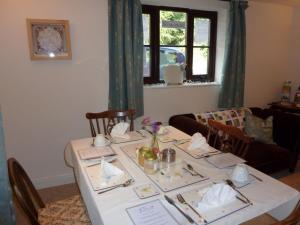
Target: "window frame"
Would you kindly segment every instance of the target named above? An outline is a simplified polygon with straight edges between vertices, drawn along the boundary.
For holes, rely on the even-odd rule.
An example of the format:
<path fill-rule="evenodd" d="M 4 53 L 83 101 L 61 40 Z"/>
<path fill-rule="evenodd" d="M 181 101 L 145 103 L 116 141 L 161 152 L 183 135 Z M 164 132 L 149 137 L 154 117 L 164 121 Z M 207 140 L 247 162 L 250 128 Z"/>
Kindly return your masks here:
<path fill-rule="evenodd" d="M 164 6 L 142 5 L 142 10 L 143 14 L 150 14 L 150 31 L 149 29 L 150 37 L 150 41 L 149 45 L 142 45 L 145 46 L 149 46 L 151 56 L 150 59 L 150 77 L 144 77 L 144 84 L 153 84 L 164 83 L 160 79 L 160 47 L 163 46 L 167 47 L 169 45 L 160 45 L 160 11 L 171 11 L 182 12 L 186 13 L 187 17 L 186 38 L 186 45 L 177 47 L 186 47 L 186 80 L 205 82 L 213 82 L 215 79 L 216 49 L 217 35 L 218 11 L 207 11 L 184 8 L 172 7 Z M 208 68 L 207 74 L 192 74 L 193 59 L 194 37 L 194 18 L 206 18 L 211 21 L 209 38 L 209 47 Z"/>

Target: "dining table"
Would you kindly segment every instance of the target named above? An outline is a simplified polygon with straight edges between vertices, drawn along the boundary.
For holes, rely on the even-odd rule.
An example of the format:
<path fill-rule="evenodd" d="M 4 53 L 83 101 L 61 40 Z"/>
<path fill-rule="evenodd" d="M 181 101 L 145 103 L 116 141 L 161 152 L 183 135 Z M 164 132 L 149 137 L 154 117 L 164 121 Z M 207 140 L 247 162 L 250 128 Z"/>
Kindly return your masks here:
<path fill-rule="evenodd" d="M 80 152 L 85 149 L 92 149 L 93 138 L 86 138 L 70 140 L 65 150 L 64 154 L 66 165 L 73 168 L 75 178 L 92 224 L 97 225 L 135 225 L 132 215 L 128 212 L 136 207 L 153 203 L 160 206 L 164 210 L 177 222 L 173 224 L 191 224 L 178 208 L 191 215 L 187 205 L 175 201 L 177 208 L 172 205 L 166 200 L 166 196 L 171 198 L 179 194 L 195 192 L 211 185 L 223 182 L 230 178 L 234 166 L 219 168 L 210 162 L 208 157 L 195 157 L 182 149 L 176 145 L 192 138 L 183 132 L 171 126 L 165 126 L 166 134 L 162 134 L 159 140 L 159 150 L 169 148 L 174 149 L 176 153 L 176 158 L 192 166 L 193 169 L 203 176 L 203 179 L 191 177 L 192 182 L 186 181 L 186 185 L 172 186 L 168 187 L 166 183 L 160 183 L 144 171 L 142 167 L 135 161 L 133 152 L 141 146 L 150 144 L 152 139 L 152 133 L 145 130 L 139 130 L 141 137 L 137 139 L 117 143 L 111 142 L 110 147 L 116 155 L 116 160 L 121 164 L 128 175 L 132 178 L 133 182 L 126 186 L 121 186 L 109 191 L 101 193 L 94 185 L 88 172 L 91 167 L 96 166 L 100 171 L 100 165 L 102 161 L 95 159 L 90 160 L 82 159 Z M 225 213 L 217 210 L 212 210 L 212 215 L 213 220 L 203 220 L 203 224 L 226 225 L 232 225 L 239 224 L 261 215 L 267 213 L 280 220 L 282 220 L 290 214 L 298 203 L 300 196 L 298 191 L 274 178 L 255 169 L 247 165 L 247 169 L 252 176 L 251 182 L 244 186 L 237 188 L 239 192 L 246 196 L 250 204 L 245 203 L 243 207 Z M 137 193 L 138 187 L 150 185 L 156 190 L 153 196 L 142 198 Z M 165 176 L 164 172 L 158 168 L 159 176 Z M 175 182 L 183 182 L 184 177 Z M 195 224 L 202 224 L 197 222 L 195 219 Z M 131 151 L 130 148 L 136 148 Z M 244 204 L 240 201 L 240 205 Z M 194 214 L 192 218 L 196 218 Z"/>

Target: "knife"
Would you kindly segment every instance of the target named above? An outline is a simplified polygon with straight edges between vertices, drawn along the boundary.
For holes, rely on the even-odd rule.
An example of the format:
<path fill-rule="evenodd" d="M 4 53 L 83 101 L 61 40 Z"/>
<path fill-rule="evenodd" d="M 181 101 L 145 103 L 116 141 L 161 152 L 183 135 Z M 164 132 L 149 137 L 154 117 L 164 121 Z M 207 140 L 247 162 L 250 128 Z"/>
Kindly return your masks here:
<path fill-rule="evenodd" d="M 175 204 L 174 200 L 169 197 L 165 195 L 164 196 L 168 203 L 172 205 L 186 218 L 191 224 L 195 224 L 195 221 L 188 215 L 184 212 Z"/>

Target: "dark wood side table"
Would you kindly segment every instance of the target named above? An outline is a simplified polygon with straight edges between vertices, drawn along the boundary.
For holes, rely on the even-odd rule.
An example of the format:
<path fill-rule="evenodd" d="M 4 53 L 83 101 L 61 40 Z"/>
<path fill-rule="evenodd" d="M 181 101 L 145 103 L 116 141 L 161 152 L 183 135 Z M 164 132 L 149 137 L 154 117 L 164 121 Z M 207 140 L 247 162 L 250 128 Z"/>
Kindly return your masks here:
<path fill-rule="evenodd" d="M 300 114 L 300 107 L 295 107 L 297 106 L 293 103 L 286 103 L 282 104 L 281 102 L 274 102 L 267 105 L 270 105 L 271 110 L 272 109 L 282 110 L 281 111 L 287 112 Z"/>

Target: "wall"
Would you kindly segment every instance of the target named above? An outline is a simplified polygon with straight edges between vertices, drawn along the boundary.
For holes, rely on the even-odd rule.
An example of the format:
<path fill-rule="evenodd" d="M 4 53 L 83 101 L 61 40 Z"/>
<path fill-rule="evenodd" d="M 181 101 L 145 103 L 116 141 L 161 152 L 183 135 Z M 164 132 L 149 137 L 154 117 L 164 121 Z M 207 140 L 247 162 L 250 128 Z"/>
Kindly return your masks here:
<path fill-rule="evenodd" d="M 212 110 L 217 108 L 217 102 L 220 85 L 206 85 L 204 86 L 182 87 L 160 88 L 144 88 L 145 100 L 145 114 L 150 115 L 157 120 L 167 123 L 170 116 L 181 113 L 198 112 L 206 110 Z M 175 0 L 166 0 L 162 1 L 158 0 L 142 0 L 143 5 L 144 4 L 179 7 L 190 8 L 202 10 L 211 10 L 218 11 L 218 27 L 217 54 L 216 77 L 219 82 L 220 82 L 224 52 L 225 38 L 227 17 L 228 3 L 219 1 L 203 0 L 195 0 L 185 1 Z"/>
<path fill-rule="evenodd" d="M 49 186 L 73 180 L 72 171 L 64 165 L 63 154 L 65 145 L 71 139 L 89 136 L 88 122 L 84 119 L 86 111 L 99 111 L 107 109 L 108 87 L 108 68 L 107 1 L 101 0 L 53 0 L 49 1 L 29 0 L 24 1 L 14 0 L 0 0 L 0 26 L 2 31 L 0 37 L 1 48 L 0 55 L 0 102 L 2 106 L 8 156 L 14 156 L 22 163 L 38 187 Z M 26 24 L 26 18 L 65 19 L 70 20 L 70 27 L 73 55 L 73 60 L 53 61 L 31 61 L 29 57 Z"/>
<path fill-rule="evenodd" d="M 14 156 L 22 163 L 38 187 L 51 186 L 72 181 L 72 170 L 64 166 L 63 155 L 64 148 L 69 140 L 89 136 L 89 128 L 83 114 L 88 111 L 101 111 L 106 109 L 108 95 L 107 0 L 54 0 L 50 1 L 28 0 L 1 0 L 0 5 L 0 26 L 2 31 L 0 37 L 1 48 L 0 55 L 0 101 L 2 108 L 6 138 L 6 147 L 9 156 Z M 260 106 L 275 99 L 278 91 L 286 75 L 287 52 L 289 35 L 292 17 L 292 11 L 289 7 L 265 3 L 251 2 L 250 7 L 247 11 L 248 41 L 248 46 L 246 73 L 246 104 Z M 145 88 L 145 114 L 162 121 L 166 122 L 171 115 L 179 113 L 203 111 L 217 108 L 219 85 L 209 85 L 200 87 L 150 88 Z M 59 61 L 31 61 L 29 58 L 25 18 L 68 19 L 70 23 L 73 56 L 73 60 Z M 226 12 L 227 3 L 219 1 L 205 0 L 191 0 L 187 1 L 177 0 L 142 0 L 146 3 L 196 8 L 202 8 L 201 4 L 205 3 L 207 9 L 219 8 L 221 14 Z M 218 76 L 222 67 L 218 65 Z M 217 40 L 224 43 L 224 37 Z M 225 19 L 220 21 L 225 24 Z"/>
<path fill-rule="evenodd" d="M 274 101 L 278 101 L 280 97 L 279 95 L 283 82 L 287 79 L 288 71 L 288 57 L 290 50 L 290 40 L 293 11 L 292 7 L 276 4 L 254 2 L 250 2 L 250 6 L 247 10 L 247 49 L 246 72 L 245 105 L 250 106 L 266 106 L 267 103 Z"/>
<path fill-rule="evenodd" d="M 290 46 L 289 50 L 288 67 L 288 71 L 287 78 L 292 81 L 292 99 L 297 89 L 300 85 L 300 65 L 299 61 L 300 47 L 300 22 L 299 24 L 300 18 L 300 7 L 294 7 L 293 10 L 292 26 L 291 31 Z"/>

